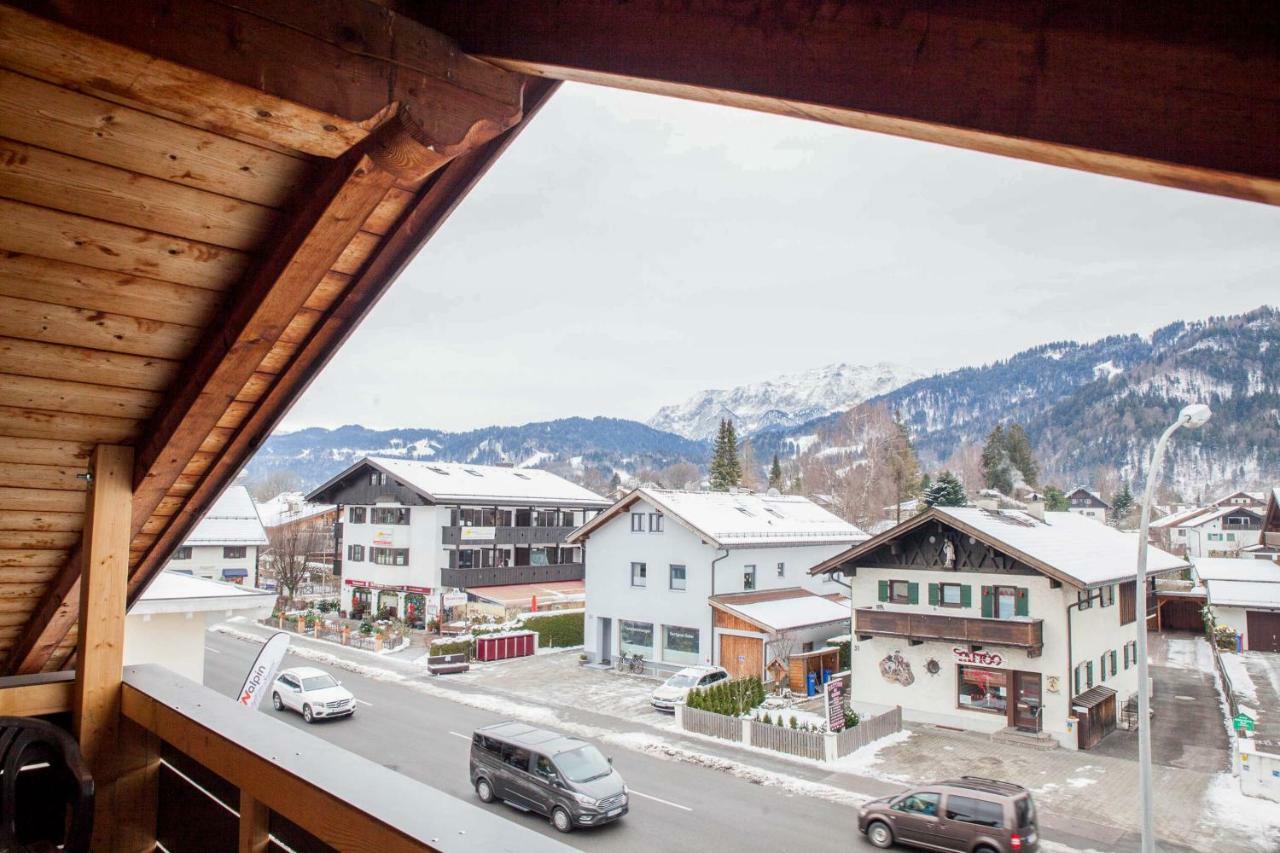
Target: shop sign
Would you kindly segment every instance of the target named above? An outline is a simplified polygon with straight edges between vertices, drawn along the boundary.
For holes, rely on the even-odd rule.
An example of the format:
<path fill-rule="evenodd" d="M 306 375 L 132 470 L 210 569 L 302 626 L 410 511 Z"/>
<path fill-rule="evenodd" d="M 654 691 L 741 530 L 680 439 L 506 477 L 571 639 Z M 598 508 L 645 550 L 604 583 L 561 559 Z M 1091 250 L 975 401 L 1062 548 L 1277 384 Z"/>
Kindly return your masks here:
<path fill-rule="evenodd" d="M 388 547 L 394 545 L 391 531 L 374 531 L 372 539 L 372 545 L 377 546 L 384 546 Z"/>
<path fill-rule="evenodd" d="M 433 589 L 428 587 L 410 586 L 406 586 L 399 587 L 402 591 L 423 594 L 431 594 Z"/>
<path fill-rule="evenodd" d="M 493 540 L 496 536 L 496 528 L 491 526 L 485 527 L 461 527 L 460 537 L 462 541 L 487 540 Z"/>
<path fill-rule="evenodd" d="M 838 679 L 833 678 L 825 684 L 826 694 L 826 706 L 828 727 L 830 731 L 837 732 L 842 731 L 845 725 L 844 704 L 844 690 L 843 683 Z"/>
<path fill-rule="evenodd" d="M 1245 731 L 1243 732 L 1253 733 L 1255 730 L 1255 723 L 1253 719 L 1244 713 L 1239 713 L 1232 719 L 1233 729 L 1237 732 Z"/>
<path fill-rule="evenodd" d="M 460 592 L 452 592 L 443 594 L 443 605 L 446 607 L 452 607 L 465 605 L 468 600 L 467 594 Z"/>
<path fill-rule="evenodd" d="M 1003 666 L 1004 659 L 999 653 L 980 651 L 971 651 L 957 647 L 952 649 L 956 659 L 962 663 L 996 667 Z"/>
<path fill-rule="evenodd" d="M 375 585 L 371 582 L 362 580 L 348 579 L 344 579 L 344 583 L 349 586 L 358 587 L 370 588 Z"/>

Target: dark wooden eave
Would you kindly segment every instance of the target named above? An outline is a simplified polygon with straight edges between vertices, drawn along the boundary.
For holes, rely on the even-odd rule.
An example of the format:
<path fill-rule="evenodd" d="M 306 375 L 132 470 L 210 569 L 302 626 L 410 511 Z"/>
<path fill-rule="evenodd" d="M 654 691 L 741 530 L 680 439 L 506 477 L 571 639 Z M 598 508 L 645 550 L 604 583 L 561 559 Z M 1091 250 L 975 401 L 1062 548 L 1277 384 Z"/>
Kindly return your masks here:
<path fill-rule="evenodd" d="M 522 73 L 595 83 L 796 116 L 1138 180 L 1275 204 L 1280 200 L 1280 6 L 1274 3 L 1119 0 L 1065 4 L 1048 0 L 987 0 L 945 4 L 916 0 L 901 3 L 710 0 L 563 0 L 550 4 L 536 0 L 395 0 L 394 7 L 457 39 L 464 49 Z"/>

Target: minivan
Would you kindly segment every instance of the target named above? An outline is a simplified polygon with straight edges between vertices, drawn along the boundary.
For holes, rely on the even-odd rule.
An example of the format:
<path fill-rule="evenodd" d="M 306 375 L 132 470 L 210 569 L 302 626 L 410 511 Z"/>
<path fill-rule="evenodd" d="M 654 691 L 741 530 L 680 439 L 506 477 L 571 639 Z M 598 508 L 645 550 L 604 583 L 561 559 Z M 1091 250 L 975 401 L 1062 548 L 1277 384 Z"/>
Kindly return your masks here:
<path fill-rule="evenodd" d="M 628 789 L 609 759 L 588 741 L 509 721 L 477 729 L 473 734 L 470 755 L 470 779 L 479 799 L 485 803 L 502 800 L 518 808 L 547 816 L 558 831 L 568 832 L 577 827 L 597 826 L 617 820 L 628 812 Z"/>
<path fill-rule="evenodd" d="M 1030 792 L 1020 785 L 974 776 L 964 776 L 958 779 L 912 788 L 899 794 L 870 801 L 859 809 L 858 828 L 876 848 L 887 848 L 896 843 L 933 850 L 967 853 L 1035 853 L 1040 850 L 1036 812 Z"/>

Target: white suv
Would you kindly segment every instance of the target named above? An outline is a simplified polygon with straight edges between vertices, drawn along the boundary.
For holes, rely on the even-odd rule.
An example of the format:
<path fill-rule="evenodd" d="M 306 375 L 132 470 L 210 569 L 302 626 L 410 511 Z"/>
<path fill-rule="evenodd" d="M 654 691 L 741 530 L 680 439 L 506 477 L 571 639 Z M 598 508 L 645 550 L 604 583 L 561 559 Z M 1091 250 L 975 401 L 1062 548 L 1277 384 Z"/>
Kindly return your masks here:
<path fill-rule="evenodd" d="M 356 704 L 355 697 L 330 675 L 320 669 L 309 667 L 299 667 L 286 670 L 280 673 L 273 685 L 272 702 L 275 709 L 281 711 L 287 708 L 300 712 L 307 723 L 312 723 L 315 719 L 350 715 L 354 713 Z"/>
<path fill-rule="evenodd" d="M 651 705 L 659 711 L 674 712 L 676 704 L 684 704 L 691 689 L 706 687 L 729 678 L 729 674 L 724 668 L 713 666 L 694 666 L 682 669 L 672 676 L 661 686 L 655 689 L 651 697 Z"/>

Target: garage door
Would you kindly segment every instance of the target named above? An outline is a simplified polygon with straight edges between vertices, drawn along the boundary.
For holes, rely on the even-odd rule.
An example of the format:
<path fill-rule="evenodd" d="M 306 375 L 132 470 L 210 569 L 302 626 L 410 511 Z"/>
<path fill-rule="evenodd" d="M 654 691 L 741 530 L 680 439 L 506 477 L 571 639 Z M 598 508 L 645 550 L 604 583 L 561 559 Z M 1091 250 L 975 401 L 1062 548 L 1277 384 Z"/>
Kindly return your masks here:
<path fill-rule="evenodd" d="M 732 678 L 761 677 L 763 672 L 763 641 L 757 638 L 721 635 L 720 640 L 720 665 L 728 671 Z"/>
<path fill-rule="evenodd" d="M 1247 623 L 1248 649 L 1258 651 L 1280 652 L 1280 613 L 1261 611 L 1246 611 Z"/>

